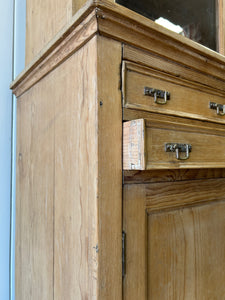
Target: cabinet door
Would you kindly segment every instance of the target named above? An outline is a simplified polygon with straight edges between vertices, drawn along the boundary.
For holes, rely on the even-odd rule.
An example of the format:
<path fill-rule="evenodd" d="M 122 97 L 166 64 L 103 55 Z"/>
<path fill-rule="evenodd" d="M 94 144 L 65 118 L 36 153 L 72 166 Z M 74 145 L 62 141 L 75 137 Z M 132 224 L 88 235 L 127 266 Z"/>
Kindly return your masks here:
<path fill-rule="evenodd" d="M 123 280 L 124 294 L 124 299 L 135 300 L 149 299 L 153 300 L 176 299 L 192 300 L 197 299 L 225 299 L 225 197 L 225 179 L 211 179 L 207 180 L 200 180 L 163 183 L 143 184 L 127 184 L 124 188 L 124 230 L 126 234 L 126 254 L 125 275 Z"/>

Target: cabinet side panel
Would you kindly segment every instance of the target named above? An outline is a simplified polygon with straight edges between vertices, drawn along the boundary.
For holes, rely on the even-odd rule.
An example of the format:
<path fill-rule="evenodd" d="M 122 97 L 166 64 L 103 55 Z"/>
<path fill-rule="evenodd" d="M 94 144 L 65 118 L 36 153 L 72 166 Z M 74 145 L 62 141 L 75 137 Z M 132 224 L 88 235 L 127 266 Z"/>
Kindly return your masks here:
<path fill-rule="evenodd" d="M 56 93 L 54 94 L 55 102 L 55 239 L 54 243 L 55 263 L 55 270 L 54 299 L 57 300 L 65 299 L 70 300 L 77 299 L 96 299 L 96 291 L 95 284 L 97 281 L 98 253 L 96 219 L 97 210 L 96 206 L 97 190 L 97 124 L 96 101 L 97 87 L 96 72 L 96 38 L 93 39 L 63 64 L 62 68 L 57 71 L 57 75 L 55 79 Z"/>
<path fill-rule="evenodd" d="M 96 74 L 97 65 L 96 36 L 92 40 L 34 86 L 26 93 L 21 96 L 18 105 L 17 189 L 16 244 L 16 298 L 20 300 L 27 299 L 37 300 L 64 299 L 96 299 L 98 259 L 97 230 L 97 147 L 97 120 L 96 103 L 97 85 Z"/>
<path fill-rule="evenodd" d="M 51 97 L 47 97 L 45 84 L 45 89 L 36 86 L 22 97 L 18 102 L 17 133 L 17 181 L 16 204 L 16 264 L 15 268 L 16 284 L 16 299 L 23 300 L 27 299 L 38 300 L 40 299 L 47 300 L 53 299 L 53 215 L 54 187 L 53 183 L 54 169 L 54 129 L 50 121 L 54 119 L 52 111 L 53 102 Z M 53 88 L 49 87 L 48 92 L 50 96 Z"/>
<path fill-rule="evenodd" d="M 66 25 L 72 16 L 72 0 L 27 0 L 26 11 L 26 65 L 31 61 L 54 36 L 64 25 Z"/>
<path fill-rule="evenodd" d="M 121 261 L 122 245 L 122 155 L 122 113 L 121 102 L 120 79 L 121 49 L 121 44 L 115 41 L 99 36 L 98 39 L 98 97 L 99 107 L 98 111 L 99 123 L 98 127 L 99 137 L 99 149 L 98 156 L 99 160 L 98 203 L 99 225 L 99 299 L 122 299 L 122 265 Z"/>

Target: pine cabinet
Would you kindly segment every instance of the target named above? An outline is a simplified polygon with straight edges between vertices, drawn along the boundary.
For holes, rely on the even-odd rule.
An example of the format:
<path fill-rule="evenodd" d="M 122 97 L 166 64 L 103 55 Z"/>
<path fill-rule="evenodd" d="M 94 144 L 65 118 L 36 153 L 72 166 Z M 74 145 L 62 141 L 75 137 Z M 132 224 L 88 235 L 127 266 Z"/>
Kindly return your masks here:
<path fill-rule="evenodd" d="M 166 29 L 120 5 L 105 1 L 93 1 L 86 4 L 42 51 L 10 86 L 18 99 L 17 126 L 17 183 L 16 206 L 16 300 L 83 299 L 130 299 L 175 299 L 223 299 L 225 295 L 225 128 L 225 57 Z"/>

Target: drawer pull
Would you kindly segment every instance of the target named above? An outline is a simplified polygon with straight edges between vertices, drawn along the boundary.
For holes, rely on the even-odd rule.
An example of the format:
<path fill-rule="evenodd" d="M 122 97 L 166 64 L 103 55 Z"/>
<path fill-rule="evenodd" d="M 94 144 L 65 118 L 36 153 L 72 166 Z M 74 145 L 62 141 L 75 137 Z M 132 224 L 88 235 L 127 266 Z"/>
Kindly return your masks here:
<path fill-rule="evenodd" d="M 224 116 L 225 114 L 225 105 L 214 103 L 216 102 L 209 102 L 209 108 L 212 109 L 216 110 L 217 111 L 217 115 L 219 115 Z"/>
<path fill-rule="evenodd" d="M 175 152 L 176 154 L 176 159 L 181 160 L 187 160 L 189 157 L 189 153 L 191 152 L 192 148 L 193 147 L 189 144 L 170 143 L 166 143 L 165 146 L 165 151 L 168 152 Z M 185 155 L 181 155 L 181 153 L 185 153 Z"/>
<path fill-rule="evenodd" d="M 145 87 L 144 90 L 144 95 L 150 96 L 154 97 L 154 102 L 158 104 L 166 104 L 168 99 L 169 101 L 170 99 L 170 94 L 169 92 L 156 89 L 155 88 Z M 159 100 L 159 99 L 163 99 L 164 100 Z"/>

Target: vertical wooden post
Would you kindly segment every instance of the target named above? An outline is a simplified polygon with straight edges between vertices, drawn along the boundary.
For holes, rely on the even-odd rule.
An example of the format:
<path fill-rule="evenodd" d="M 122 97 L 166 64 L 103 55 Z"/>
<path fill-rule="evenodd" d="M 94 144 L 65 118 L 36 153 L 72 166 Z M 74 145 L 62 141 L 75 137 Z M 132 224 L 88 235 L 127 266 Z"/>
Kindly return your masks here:
<path fill-rule="evenodd" d="M 98 89 L 98 238 L 99 242 L 98 265 L 98 300 L 122 299 L 122 161 L 121 157 L 122 141 L 122 113 L 120 83 L 121 43 L 98 35 L 98 58 L 97 67 Z"/>
<path fill-rule="evenodd" d="M 222 54 L 223 56 L 225 53 L 225 0 L 217 0 L 217 16 L 218 24 L 217 22 L 218 32 L 218 36 L 217 34 L 218 42 L 218 52 Z"/>

